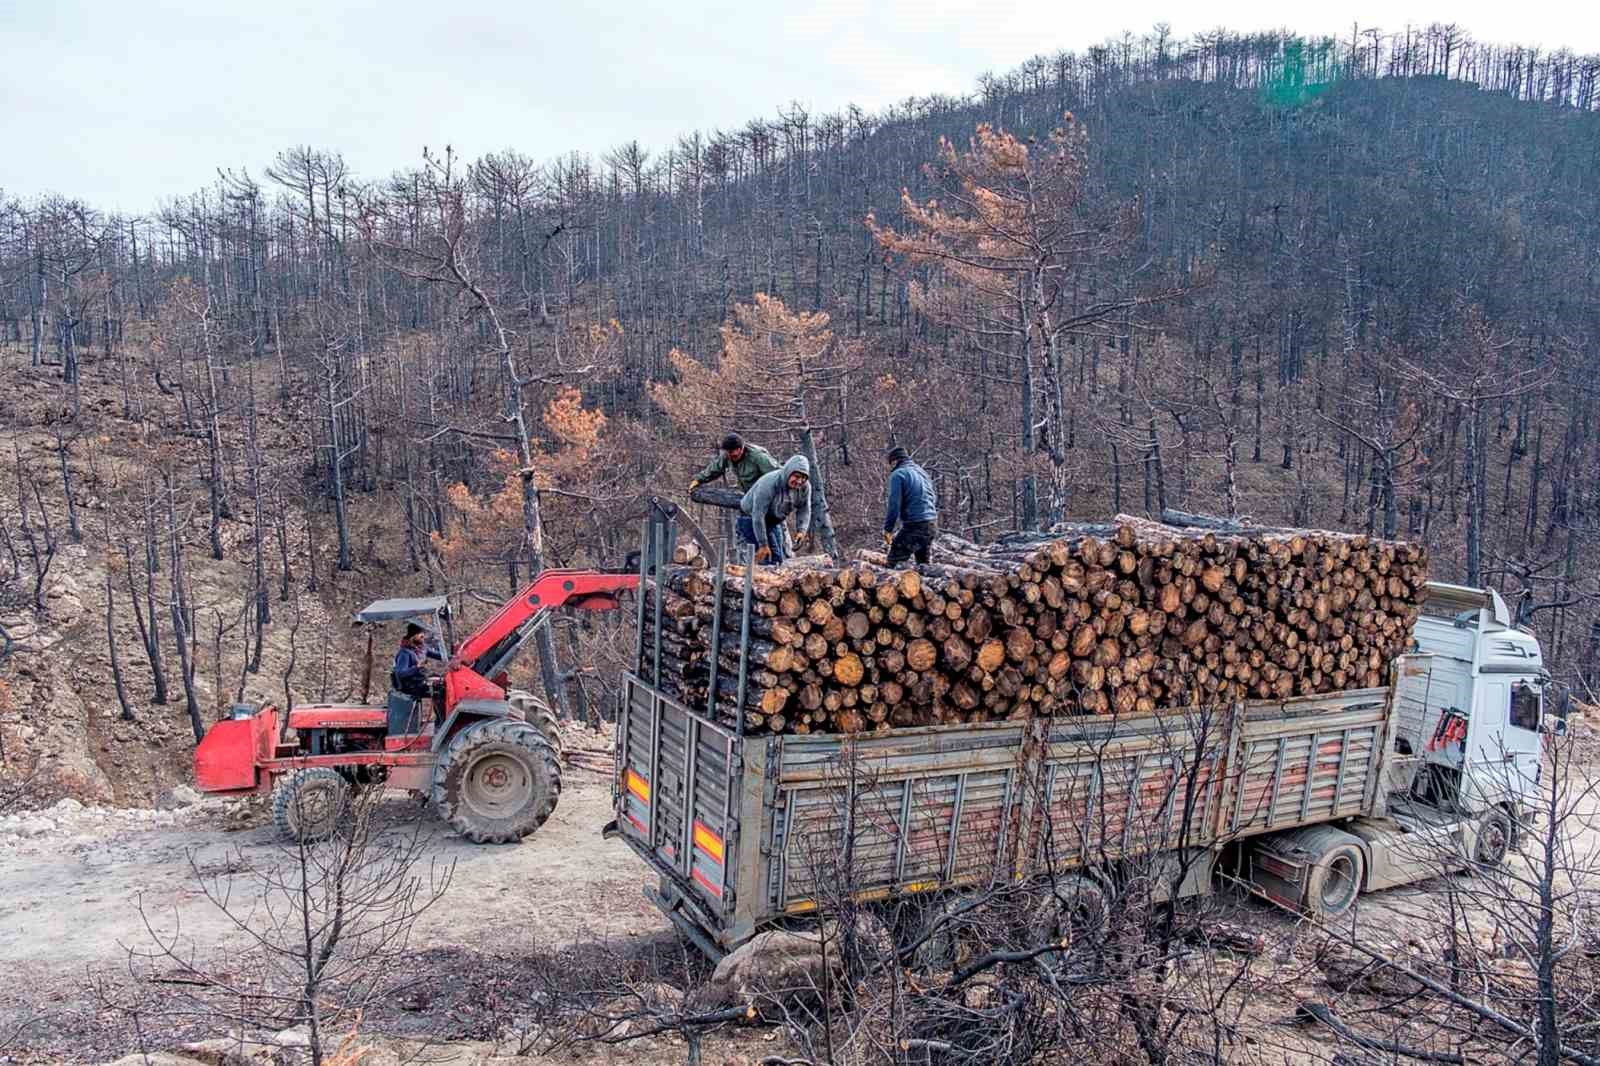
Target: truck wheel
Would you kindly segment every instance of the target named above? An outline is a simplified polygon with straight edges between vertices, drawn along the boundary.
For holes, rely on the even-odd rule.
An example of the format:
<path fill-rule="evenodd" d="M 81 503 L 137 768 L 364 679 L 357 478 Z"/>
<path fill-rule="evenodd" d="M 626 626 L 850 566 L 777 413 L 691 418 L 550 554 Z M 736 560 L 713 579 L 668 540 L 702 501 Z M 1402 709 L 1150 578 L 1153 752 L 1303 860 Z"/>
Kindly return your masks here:
<path fill-rule="evenodd" d="M 1321 918 L 1336 918 L 1348 912 L 1358 897 L 1363 880 L 1365 858 L 1359 839 L 1349 834 L 1328 826 L 1319 826 L 1303 832 L 1301 843 L 1317 857 L 1310 865 L 1304 904 L 1308 913 Z"/>
<path fill-rule="evenodd" d="M 1109 924 L 1110 909 L 1103 887 L 1085 874 L 1073 874 L 1057 879 L 1053 887 L 1047 885 L 1031 897 L 1024 950 L 1030 950 L 1052 942 L 1061 942 L 1068 946 L 1096 942 L 1103 938 Z M 1055 970 L 1065 964 L 1066 948 L 1038 956 L 1039 964 Z"/>
<path fill-rule="evenodd" d="M 546 702 L 538 697 L 524 690 L 511 689 L 507 691 L 507 701 L 521 714 L 524 721 L 538 729 L 559 756 L 564 753 L 564 748 L 559 721 Z"/>
<path fill-rule="evenodd" d="M 1473 852 L 1474 865 L 1484 868 L 1496 868 L 1503 864 L 1513 844 L 1515 828 L 1509 815 L 1504 809 L 1496 807 L 1486 812 L 1478 822 Z"/>
<path fill-rule="evenodd" d="M 963 926 L 967 923 L 956 914 L 969 901 L 964 893 L 953 893 L 940 902 L 929 906 L 915 936 L 917 943 L 911 954 L 910 962 L 913 969 L 921 974 L 935 974 L 952 970 L 960 957 Z"/>
<path fill-rule="evenodd" d="M 845 960 L 847 972 L 858 975 L 875 973 L 881 970 L 898 969 L 896 945 L 889 925 L 875 908 L 864 906 L 856 909 L 850 920 L 840 922 L 838 927 L 839 949 Z"/>
<path fill-rule="evenodd" d="M 454 829 L 476 843 L 510 843 L 521 839 L 543 824 L 556 807 L 561 787 L 559 759 L 541 732 L 526 723 L 509 719 L 495 719 L 468 727 L 451 741 L 433 768 L 432 796 L 443 817 Z"/>
<path fill-rule="evenodd" d="M 299 843 L 312 843 L 326 839 L 338 830 L 350 809 L 351 789 L 349 781 L 335 768 L 317 767 L 293 772 L 278 785 L 273 795 L 273 821 L 283 838 Z"/>

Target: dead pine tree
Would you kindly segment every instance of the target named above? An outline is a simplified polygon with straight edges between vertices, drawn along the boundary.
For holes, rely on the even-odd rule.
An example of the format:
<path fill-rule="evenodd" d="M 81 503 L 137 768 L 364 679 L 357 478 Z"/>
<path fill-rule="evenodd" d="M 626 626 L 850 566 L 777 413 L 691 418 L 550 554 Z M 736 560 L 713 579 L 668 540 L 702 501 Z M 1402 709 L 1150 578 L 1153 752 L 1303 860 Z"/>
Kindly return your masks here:
<path fill-rule="evenodd" d="M 76 544 L 83 541 L 73 489 L 73 480 L 68 460 L 71 445 L 78 437 L 80 430 L 76 425 L 69 428 L 63 421 L 56 421 L 51 428 L 56 441 L 56 454 L 63 487 L 63 498 L 68 521 L 68 530 L 71 541 Z"/>
<path fill-rule="evenodd" d="M 316 841 L 282 846 L 274 856 L 234 856 L 216 873 L 191 861 L 192 882 L 240 941 L 227 956 L 248 960 L 246 965 L 213 966 L 183 938 L 166 931 L 141 907 L 147 942 L 129 949 L 127 967 L 134 986 L 124 993 L 104 978 L 95 983 L 103 1005 L 119 1012 L 142 1009 L 150 1020 L 206 1017 L 242 1033 L 300 1029 L 311 1066 L 339 1061 L 364 1017 L 414 983 L 407 964 L 416 960 L 412 934 L 417 919 L 441 900 L 449 887 L 455 866 L 427 859 L 430 841 L 419 824 L 407 834 L 382 833 L 372 818 L 381 790 L 363 790 L 339 803 L 313 808 L 309 800 L 299 813 L 303 819 L 327 823 Z M 166 996 L 140 996 L 159 983 Z"/>
<path fill-rule="evenodd" d="M 123 721 L 135 721 L 135 715 L 129 700 L 121 663 L 115 627 L 116 608 L 113 575 L 115 561 L 109 546 L 111 541 L 109 519 L 107 515 L 105 525 L 105 537 L 107 545 L 104 573 L 104 587 L 105 603 L 104 620 L 108 654 L 116 694 L 121 712 L 120 716 Z M 134 610 L 137 617 L 138 608 L 135 602 Z"/>
<path fill-rule="evenodd" d="M 122 539 L 122 551 L 131 607 L 146 660 L 151 672 L 153 689 L 152 703 L 163 706 L 168 700 L 167 680 L 162 656 L 160 618 L 155 576 L 159 569 L 160 550 L 157 542 L 152 514 L 154 500 L 146 482 L 142 509 L 143 553 L 144 557 L 142 567 L 136 568 L 131 544 L 125 530 Z M 145 602 L 141 605 L 139 585 L 136 581 L 136 569 L 143 569 Z"/>
<path fill-rule="evenodd" d="M 1378 534 L 1377 511 L 1382 512 L 1381 535 L 1390 539 L 1397 535 L 1399 520 L 1398 496 L 1405 472 L 1422 458 L 1421 438 L 1426 429 L 1415 401 L 1402 400 L 1402 388 L 1385 369 L 1392 361 L 1363 357 L 1358 360 L 1360 373 L 1370 387 L 1371 397 L 1364 402 L 1352 398 L 1350 405 L 1351 418 L 1340 418 L 1318 411 L 1318 419 L 1337 429 L 1365 448 L 1371 459 L 1373 483 L 1366 525 L 1368 534 Z"/>
<path fill-rule="evenodd" d="M 1204 511 L 1219 510 L 1229 519 L 1237 519 L 1241 513 L 1239 477 L 1242 430 L 1236 383 L 1220 375 L 1209 360 L 1197 355 L 1179 355 L 1163 336 L 1157 338 L 1151 363 L 1167 376 L 1155 382 L 1136 381 L 1132 387 L 1152 413 L 1159 411 L 1168 416 L 1184 440 L 1199 439 L 1208 457 L 1219 461 L 1221 508 L 1215 508 L 1209 498 L 1188 502 L 1188 492 L 1182 495 L 1191 506 L 1202 502 Z M 1220 439 L 1220 448 L 1213 450 L 1205 446 L 1213 434 Z M 1138 377 L 1138 369 L 1119 368 L 1123 376 Z M 1159 444 L 1153 461 L 1159 464 Z"/>
<path fill-rule="evenodd" d="M 287 733 L 289 712 L 293 710 L 295 702 L 292 681 L 298 662 L 299 652 L 298 637 L 302 621 L 302 615 L 299 597 L 295 596 L 292 602 L 293 614 L 288 633 L 288 654 L 281 677 L 281 681 L 284 697 L 283 710 L 284 714 L 282 732 Z"/>
<path fill-rule="evenodd" d="M 1453 351 L 1452 365 L 1435 370 L 1409 364 L 1408 372 L 1412 379 L 1447 403 L 1460 420 L 1464 445 L 1462 460 L 1466 518 L 1464 582 L 1473 588 L 1482 585 L 1485 566 L 1485 540 L 1488 535 L 1488 438 L 1487 415 L 1492 405 L 1542 389 L 1550 380 L 1550 367 L 1535 366 L 1517 370 L 1507 366 L 1507 352 L 1512 342 L 1501 340 L 1480 311 L 1470 308 L 1464 316 L 1461 343 Z"/>
<path fill-rule="evenodd" d="M 271 619 L 265 569 L 265 542 L 262 473 L 266 460 L 259 440 L 254 368 L 252 360 L 247 363 L 247 418 L 251 498 L 252 502 L 252 583 L 251 596 L 253 600 L 255 644 L 249 659 L 248 672 L 259 673 L 264 631 Z"/>
<path fill-rule="evenodd" d="M 218 607 L 211 607 L 214 622 L 212 636 L 213 696 L 216 703 L 215 710 L 219 718 L 226 708 L 226 694 L 228 690 L 224 683 L 224 641 L 234 632 L 242 628 L 244 645 L 241 653 L 240 692 L 244 683 L 244 675 L 248 672 L 250 627 L 252 613 L 254 605 L 248 594 L 237 615 L 229 622 L 225 622 L 223 611 Z"/>
<path fill-rule="evenodd" d="M 31 602 L 35 610 L 45 611 L 45 588 L 48 576 L 58 551 L 59 543 L 37 482 L 26 468 L 20 450 L 15 450 L 15 469 L 18 489 L 19 531 L 27 550 L 34 574 Z M 36 525 L 32 517 L 34 512 L 39 519 Z M 33 498 L 34 506 L 30 507 L 29 495 Z"/>
<path fill-rule="evenodd" d="M 503 420 L 518 462 L 522 520 L 521 552 L 530 576 L 545 569 L 545 535 L 534 446 L 525 412 L 528 387 L 545 378 L 525 370 L 495 300 L 479 279 L 466 202 L 466 183 L 457 171 L 454 152 L 448 147 L 442 156 L 425 153 L 421 180 L 433 230 L 426 237 L 405 243 L 373 239 L 372 243 L 413 277 L 449 286 L 465 303 L 464 323 L 484 324 L 477 332 L 489 340 L 498 363 L 504 394 Z M 571 710 L 550 628 L 545 626 L 536 635 L 541 682 L 561 718 L 571 718 Z M 399 232 L 416 232 L 408 226 Z"/>
<path fill-rule="evenodd" d="M 224 558 L 221 537 L 221 523 L 233 516 L 226 484 L 221 421 L 223 412 L 222 380 L 226 372 L 218 346 L 212 296 L 208 269 L 204 285 L 182 280 L 174 285 L 172 298 L 186 321 L 190 335 L 199 348 L 204 378 L 199 394 L 205 423 L 203 428 L 207 449 L 207 466 L 204 480 L 207 486 L 210 517 L 208 532 L 212 559 Z"/>
<path fill-rule="evenodd" d="M 1062 124 L 1037 143 L 981 123 L 964 152 L 941 137 L 936 160 L 925 169 L 937 196 L 920 203 L 906 189 L 901 193 L 902 230 L 881 223 L 869 212 L 866 225 L 882 249 L 924 274 L 907 282 L 910 305 L 932 321 L 958 332 L 971 346 L 1015 367 L 1018 396 L 1019 446 L 1025 458 L 1044 452 L 1052 466 L 1051 521 L 1058 520 L 1066 503 L 1067 389 L 1063 350 L 1071 337 L 1105 332 L 1107 322 L 1141 307 L 1176 297 L 1191 286 L 1166 283 L 1135 292 L 1126 286 L 1122 260 L 1138 231 L 1139 202 L 1094 203 L 1088 194 L 1089 149 L 1086 129 L 1068 113 Z M 1023 476 L 1021 526 L 1039 529 L 1041 516 L 1036 474 L 1031 469 Z"/>
<path fill-rule="evenodd" d="M 278 577 L 278 602 L 289 602 L 291 595 L 291 584 L 293 577 L 288 544 L 287 507 L 280 479 L 273 479 L 273 492 L 274 533 L 278 549 L 279 572 Z"/>
<path fill-rule="evenodd" d="M 351 414 L 357 395 L 349 386 L 344 350 L 349 342 L 347 338 L 325 328 L 322 332 L 320 352 L 316 359 L 321 390 L 320 403 L 327 442 L 320 447 L 326 453 L 327 493 L 333 507 L 337 540 L 336 571 L 349 571 L 353 567 L 347 512 L 348 485 L 346 475 L 347 464 L 357 450 L 350 427 Z"/>
<path fill-rule="evenodd" d="M 180 675 L 184 691 L 185 707 L 197 743 L 204 737 L 205 727 L 195 685 L 196 660 L 193 642 L 195 638 L 194 613 L 186 581 L 184 558 L 184 542 L 179 530 L 178 502 L 170 471 L 163 470 L 170 567 L 168 609 L 179 659 Z"/>

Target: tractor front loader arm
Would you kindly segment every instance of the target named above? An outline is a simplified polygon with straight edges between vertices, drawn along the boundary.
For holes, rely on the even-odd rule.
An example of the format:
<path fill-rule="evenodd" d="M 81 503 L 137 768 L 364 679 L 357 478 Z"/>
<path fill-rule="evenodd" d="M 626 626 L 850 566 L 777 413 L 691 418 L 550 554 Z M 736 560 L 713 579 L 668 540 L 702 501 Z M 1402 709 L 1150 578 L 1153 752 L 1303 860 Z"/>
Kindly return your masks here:
<path fill-rule="evenodd" d="M 548 619 L 548 612 L 562 606 L 588 610 L 618 609 L 620 593 L 638 590 L 638 574 L 556 569 L 544 571 L 503 605 L 494 615 L 462 642 L 450 665 L 452 672 L 463 667 L 482 678 L 490 678 L 505 668 L 527 642 Z"/>

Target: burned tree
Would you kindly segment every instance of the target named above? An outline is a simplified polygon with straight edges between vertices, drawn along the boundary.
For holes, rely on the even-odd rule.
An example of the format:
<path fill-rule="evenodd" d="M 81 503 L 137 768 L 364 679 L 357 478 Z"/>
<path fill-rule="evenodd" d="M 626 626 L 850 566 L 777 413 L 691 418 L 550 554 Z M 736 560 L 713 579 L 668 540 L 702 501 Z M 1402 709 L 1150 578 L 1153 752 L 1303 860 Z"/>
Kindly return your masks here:
<path fill-rule="evenodd" d="M 944 139 L 927 175 L 939 193 L 921 203 L 905 189 L 900 206 L 908 226 L 899 230 L 868 216 L 867 225 L 882 248 L 922 272 L 908 284 L 912 306 L 933 321 L 964 334 L 981 357 L 979 373 L 986 373 L 990 359 L 1009 380 L 1014 367 L 1019 390 L 1020 446 L 1026 460 L 1043 451 L 1051 462 L 1052 479 L 1046 512 L 1040 510 L 1036 477 L 1031 467 L 1023 477 L 1023 527 L 1060 520 L 1069 501 L 1065 475 L 1067 422 L 1065 343 L 1130 310 L 1173 296 L 1176 289 L 1143 293 L 1130 286 L 1135 276 L 1119 261 L 1138 225 L 1138 202 L 1098 204 L 1089 199 L 1087 130 L 1070 115 L 1039 144 L 982 124 L 964 152 Z"/>

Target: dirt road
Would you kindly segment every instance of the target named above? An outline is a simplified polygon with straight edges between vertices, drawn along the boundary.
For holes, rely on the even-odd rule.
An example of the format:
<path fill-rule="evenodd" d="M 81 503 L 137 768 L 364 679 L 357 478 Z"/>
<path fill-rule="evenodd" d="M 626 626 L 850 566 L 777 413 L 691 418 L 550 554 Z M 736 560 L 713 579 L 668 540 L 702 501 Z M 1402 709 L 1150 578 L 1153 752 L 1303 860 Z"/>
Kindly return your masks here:
<path fill-rule="evenodd" d="M 260 884 L 250 872 L 291 863 L 294 858 L 259 815 L 248 828 L 230 829 L 234 814 L 215 801 L 176 811 L 86 810 L 68 801 L 48 811 L 0 818 L 0 1037 L 0 1063 L 46 1061 L 104 1062 L 139 1046 L 133 1021 L 123 1012 L 107 1009 L 93 991 L 96 978 L 126 990 L 129 952 L 153 949 L 160 938 L 211 961 L 236 959 L 244 938 L 201 890 L 201 875 L 233 884 L 233 911 L 246 913 Z M 380 812 L 386 830 L 422 825 L 426 833 L 425 861 L 453 868 L 448 894 L 418 920 L 412 939 L 414 976 L 429 990 L 421 1006 L 388 1004 L 380 1032 L 421 1033 L 447 1040 L 481 1040 L 500 1035 L 507 1017 L 537 996 L 541 978 L 564 964 L 575 945 L 616 947 L 661 969 L 698 965 L 642 894 L 646 870 L 623 844 L 598 835 L 610 815 L 610 784 L 603 775 L 572 769 L 557 813 L 538 833 L 516 846 L 480 847 L 453 836 L 416 801 L 391 793 Z M 1397 952 L 1443 903 L 1442 878 L 1363 897 L 1359 917 L 1363 942 L 1392 943 Z M 1244 924 L 1274 935 L 1272 962 L 1312 973 L 1294 942 L 1315 932 L 1263 903 L 1239 900 Z M 1585 856 L 1600 854 L 1600 793 L 1586 793 L 1567 825 Z M 157 1047 L 218 1034 L 214 1018 L 164 1028 Z M 26 1022 L 20 1038 L 5 1046 L 14 1031 Z"/>
<path fill-rule="evenodd" d="M 157 935 L 213 957 L 243 944 L 231 922 L 202 892 L 195 872 L 227 878 L 228 872 L 290 861 L 269 824 L 230 832 L 217 805 L 176 812 L 79 810 L 70 805 L 41 814 L 6 819 L 0 835 L 0 1036 L 27 1019 L 34 1019 L 21 1044 L 29 1050 L 93 1059 L 96 1046 L 113 1052 L 126 1027 L 95 1007 L 89 976 L 124 977 L 130 949 L 150 949 Z M 663 938 L 668 924 L 642 896 L 644 869 L 621 842 L 602 840 L 598 831 L 609 818 L 610 783 L 597 774 L 573 770 L 553 819 L 519 846 L 477 846 L 453 835 L 415 801 L 391 792 L 381 811 L 385 824 L 404 826 L 419 817 L 429 831 L 425 860 L 454 868 L 447 896 L 418 920 L 413 939 L 417 953 L 448 970 L 452 953 L 464 953 L 459 969 L 472 970 L 471 956 L 507 959 L 565 947 L 576 939 Z M 247 874 L 232 876 L 235 910 L 247 909 L 259 881 Z"/>

